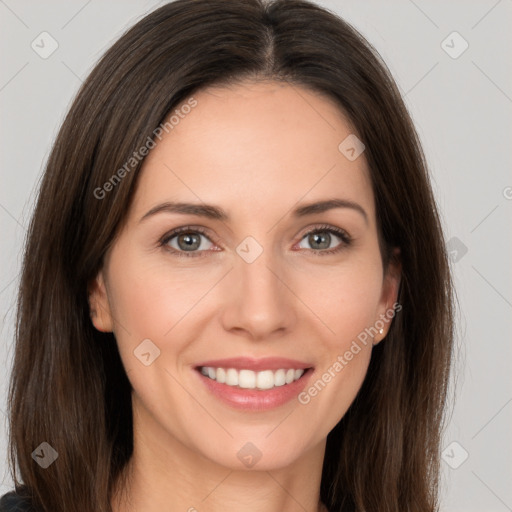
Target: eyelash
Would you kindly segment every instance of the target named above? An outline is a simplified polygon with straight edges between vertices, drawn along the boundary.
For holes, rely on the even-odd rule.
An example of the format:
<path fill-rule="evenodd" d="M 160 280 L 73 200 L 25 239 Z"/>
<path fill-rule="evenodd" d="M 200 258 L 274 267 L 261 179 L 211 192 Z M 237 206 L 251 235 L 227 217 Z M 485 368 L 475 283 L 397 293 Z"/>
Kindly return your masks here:
<path fill-rule="evenodd" d="M 198 233 L 203 235 L 211 241 L 206 230 L 200 227 L 188 226 L 185 226 L 175 229 L 170 232 L 165 234 L 159 242 L 159 246 L 170 253 L 179 257 L 203 257 L 208 251 L 204 250 L 200 251 L 178 251 L 167 246 L 168 242 L 179 234 L 186 233 Z M 346 231 L 329 225 L 321 225 L 305 233 L 300 240 L 299 243 L 306 237 L 312 234 L 328 232 L 337 236 L 343 241 L 338 247 L 331 249 L 318 250 L 308 249 L 317 256 L 331 255 L 340 252 L 346 248 L 352 243 L 352 239 Z"/>

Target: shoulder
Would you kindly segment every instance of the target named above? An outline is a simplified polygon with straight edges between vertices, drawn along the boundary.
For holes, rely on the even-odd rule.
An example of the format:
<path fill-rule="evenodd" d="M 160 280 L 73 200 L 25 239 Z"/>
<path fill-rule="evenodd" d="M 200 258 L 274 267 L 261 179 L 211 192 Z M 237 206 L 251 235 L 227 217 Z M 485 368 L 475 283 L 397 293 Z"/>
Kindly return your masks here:
<path fill-rule="evenodd" d="M 0 497 L 0 512 L 37 512 L 32 507 L 28 498 L 16 493 L 15 491 L 12 491 Z"/>

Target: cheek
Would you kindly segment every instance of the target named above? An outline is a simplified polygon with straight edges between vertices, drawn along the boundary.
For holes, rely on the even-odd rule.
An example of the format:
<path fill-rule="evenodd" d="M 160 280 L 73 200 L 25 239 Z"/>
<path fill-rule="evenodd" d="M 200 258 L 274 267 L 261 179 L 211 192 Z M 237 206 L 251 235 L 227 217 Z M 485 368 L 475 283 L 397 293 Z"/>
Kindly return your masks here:
<path fill-rule="evenodd" d="M 174 275 L 161 265 L 148 265 L 147 259 L 121 250 L 111 260 L 109 276 L 109 299 L 114 320 L 114 332 L 121 358 L 126 372 L 134 388 L 139 392 L 149 389 L 164 389 L 159 379 L 163 377 L 159 367 L 174 368 L 170 363 L 175 360 L 183 348 L 184 338 L 176 335 L 181 321 L 187 318 L 187 313 L 201 295 L 194 287 L 186 286 L 183 280 L 176 279 Z M 145 366 L 144 357 L 146 362 L 155 361 Z M 149 356 L 142 356 L 150 352 Z"/>
<path fill-rule="evenodd" d="M 312 287 L 309 295 L 314 301 L 318 315 L 329 330 L 322 329 L 326 334 L 321 337 L 321 353 L 315 378 L 298 398 L 300 403 L 305 407 L 309 415 L 323 419 L 326 435 L 345 414 L 355 398 L 365 378 L 371 356 L 372 344 L 371 328 L 377 319 L 375 315 L 380 296 L 382 280 L 378 266 L 372 273 L 366 265 L 365 272 L 339 272 L 330 282 L 329 292 L 322 294 Z"/>
<path fill-rule="evenodd" d="M 142 258 L 134 258 L 126 260 L 116 267 L 112 273 L 112 281 L 113 285 L 111 291 L 115 308 L 115 314 L 119 324 L 123 324 L 133 338 L 152 338 L 160 340 L 170 336 L 169 332 L 192 311 L 207 290 L 205 280 L 191 272 L 180 272 L 172 269 L 167 263 L 154 265 L 150 265 Z M 124 330 L 120 329 L 122 335 Z"/>
<path fill-rule="evenodd" d="M 377 312 L 382 290 L 382 275 L 380 265 L 362 260 L 360 263 L 332 269 L 329 273 L 323 269 L 308 276 L 297 289 L 297 294 L 326 327 L 324 338 L 331 347 L 343 348 L 344 344 L 354 338 L 366 328 L 371 326 L 378 319 Z"/>
<path fill-rule="evenodd" d="M 112 298 L 115 320 L 119 325 L 116 333 L 124 337 L 128 332 L 132 344 L 147 338 L 162 341 L 172 336 L 172 330 L 179 324 L 197 324 L 200 319 L 194 312 L 197 305 L 207 318 L 214 313 L 202 298 L 211 291 L 213 295 L 221 294 L 214 302 L 217 309 L 223 298 L 232 296 L 217 282 L 223 273 L 223 269 L 214 272 L 206 265 L 199 265 L 193 269 L 185 269 L 166 261 L 148 264 L 148 256 L 132 254 L 125 250 L 123 258 L 118 253 L 117 264 L 111 266 Z M 293 296 L 289 296 L 289 304 L 282 307 L 308 308 L 312 322 L 324 324 L 327 339 L 339 348 L 340 343 L 357 335 L 376 321 L 375 315 L 381 292 L 382 277 L 378 259 L 367 254 L 338 266 L 310 265 L 306 272 L 298 268 L 286 273 L 285 278 L 296 296 L 304 305 L 300 305 Z M 179 341 L 174 337 L 173 346 L 179 350 Z"/>
<path fill-rule="evenodd" d="M 205 292 L 203 281 L 195 279 L 190 272 L 186 275 L 170 271 L 169 265 L 157 264 L 148 264 L 146 258 L 126 254 L 126 258 L 118 257 L 116 266 L 113 259 L 110 269 L 109 290 L 115 321 L 115 335 L 123 365 L 134 391 L 140 402 L 157 416 L 162 403 L 166 403 L 170 411 L 179 407 L 182 411 L 191 405 L 183 402 L 183 391 L 175 379 L 180 379 L 177 363 L 188 342 L 188 338 L 183 334 L 193 317 L 194 307 Z M 145 364 L 143 355 L 149 353 L 145 361 L 150 363 Z"/>

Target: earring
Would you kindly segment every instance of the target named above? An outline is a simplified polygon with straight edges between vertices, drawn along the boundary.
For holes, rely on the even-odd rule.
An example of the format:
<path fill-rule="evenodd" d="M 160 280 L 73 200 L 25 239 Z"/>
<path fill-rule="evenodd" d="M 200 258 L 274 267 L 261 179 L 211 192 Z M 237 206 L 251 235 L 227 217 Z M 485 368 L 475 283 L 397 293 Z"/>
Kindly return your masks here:
<path fill-rule="evenodd" d="M 380 332 L 378 333 L 382 335 L 384 330 L 383 329 L 382 327 L 381 330 L 380 328 L 378 332 Z M 375 343 L 371 344 L 374 346 L 377 344 Z"/>

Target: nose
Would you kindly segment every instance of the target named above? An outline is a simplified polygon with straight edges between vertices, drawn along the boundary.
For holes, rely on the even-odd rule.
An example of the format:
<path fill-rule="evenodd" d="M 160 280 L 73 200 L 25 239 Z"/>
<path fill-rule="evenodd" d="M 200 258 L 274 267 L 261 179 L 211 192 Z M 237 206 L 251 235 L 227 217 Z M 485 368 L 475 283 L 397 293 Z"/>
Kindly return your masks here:
<path fill-rule="evenodd" d="M 263 340 L 282 335 L 293 328 L 297 318 L 296 308 L 298 301 L 286 279 L 286 272 L 276 259 L 271 257 L 270 251 L 265 251 L 252 263 L 245 262 L 242 258 L 237 258 L 233 268 L 224 284 L 227 298 L 222 311 L 222 321 L 224 329 L 231 332 L 241 334 L 252 340 Z"/>

